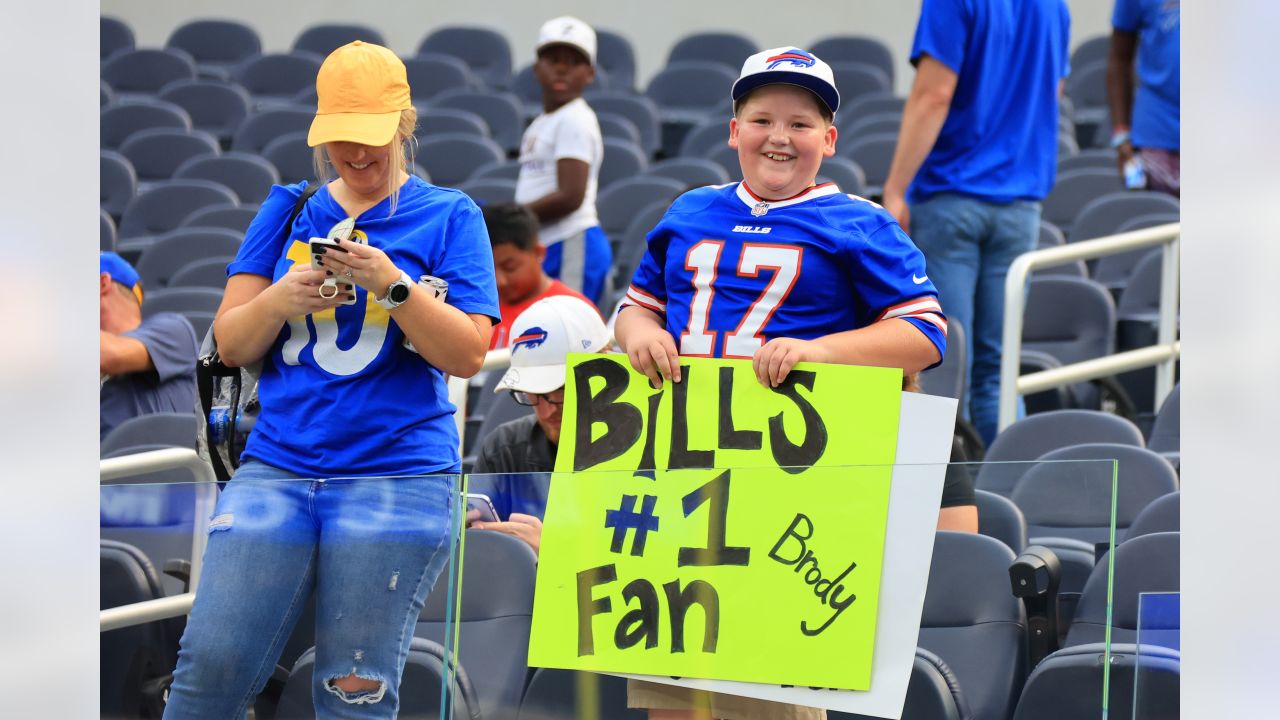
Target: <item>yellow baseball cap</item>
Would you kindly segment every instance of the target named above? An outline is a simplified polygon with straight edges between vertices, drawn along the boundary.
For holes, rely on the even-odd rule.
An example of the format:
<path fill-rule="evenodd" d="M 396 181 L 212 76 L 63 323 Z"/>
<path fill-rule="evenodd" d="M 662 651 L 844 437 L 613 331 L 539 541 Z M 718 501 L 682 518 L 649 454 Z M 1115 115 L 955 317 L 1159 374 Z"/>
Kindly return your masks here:
<path fill-rule="evenodd" d="M 308 145 L 314 147 L 329 142 L 344 141 L 373 146 L 385 146 L 393 140 L 400 120 L 401 111 L 412 107 L 406 69 L 403 63 L 391 50 L 375 44 L 355 41 L 335 50 L 325 59 L 317 76 L 318 109 L 308 134 Z"/>

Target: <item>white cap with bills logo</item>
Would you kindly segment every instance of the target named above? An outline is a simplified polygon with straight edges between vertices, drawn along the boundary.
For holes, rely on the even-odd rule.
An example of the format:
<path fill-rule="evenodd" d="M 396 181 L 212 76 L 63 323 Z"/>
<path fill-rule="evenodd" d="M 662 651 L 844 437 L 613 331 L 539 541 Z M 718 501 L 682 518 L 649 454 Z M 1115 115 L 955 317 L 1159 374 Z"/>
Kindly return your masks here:
<path fill-rule="evenodd" d="M 834 115 L 840 105 L 840 96 L 835 84 L 834 75 L 829 65 L 811 53 L 793 46 L 784 46 L 763 51 L 749 57 L 744 63 L 739 78 L 732 87 L 732 98 L 735 103 L 745 94 L 764 85 L 775 84 L 789 84 L 804 88 L 815 94 Z"/>
<path fill-rule="evenodd" d="M 566 355 L 571 352 L 590 353 L 602 350 L 609 342 L 609 333 L 596 308 L 576 296 L 558 295 L 541 299 L 522 312 L 511 324 L 511 364 L 494 391 L 511 390 L 538 394 L 550 392 L 564 386 L 566 378 Z"/>

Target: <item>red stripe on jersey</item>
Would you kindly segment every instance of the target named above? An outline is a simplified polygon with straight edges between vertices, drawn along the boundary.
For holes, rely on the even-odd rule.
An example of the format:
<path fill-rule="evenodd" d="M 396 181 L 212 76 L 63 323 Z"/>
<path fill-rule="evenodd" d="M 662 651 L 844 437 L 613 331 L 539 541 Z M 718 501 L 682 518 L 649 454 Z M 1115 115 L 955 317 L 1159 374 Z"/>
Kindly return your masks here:
<path fill-rule="evenodd" d="M 833 185 L 834 183 L 829 182 L 812 186 L 794 195 L 787 198 L 768 200 L 759 196 L 751 190 L 744 180 L 741 184 L 744 190 L 754 199 L 761 202 L 787 202 L 801 197 L 813 191 Z"/>
<path fill-rule="evenodd" d="M 665 305 L 633 285 L 628 288 L 625 298 L 635 304 L 660 314 L 665 314 Z"/>

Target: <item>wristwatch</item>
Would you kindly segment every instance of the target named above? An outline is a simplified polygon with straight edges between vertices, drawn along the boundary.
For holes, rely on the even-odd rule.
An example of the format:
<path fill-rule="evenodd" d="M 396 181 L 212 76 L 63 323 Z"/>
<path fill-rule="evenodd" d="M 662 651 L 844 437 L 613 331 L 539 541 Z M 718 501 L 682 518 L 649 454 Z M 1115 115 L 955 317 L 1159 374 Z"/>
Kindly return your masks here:
<path fill-rule="evenodd" d="M 390 284 L 382 297 L 375 296 L 375 301 L 382 307 L 388 310 L 398 307 L 408 300 L 411 291 L 412 281 L 408 274 L 401 270 L 400 276 L 397 280 Z"/>

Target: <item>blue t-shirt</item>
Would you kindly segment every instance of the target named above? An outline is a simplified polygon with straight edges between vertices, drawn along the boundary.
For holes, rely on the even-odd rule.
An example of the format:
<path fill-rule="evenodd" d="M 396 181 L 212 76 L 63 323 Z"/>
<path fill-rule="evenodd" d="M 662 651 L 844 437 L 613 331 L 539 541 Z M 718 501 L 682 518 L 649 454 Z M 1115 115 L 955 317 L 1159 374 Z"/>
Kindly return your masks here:
<path fill-rule="evenodd" d="M 258 389 L 262 411 L 243 454 L 284 470 L 311 477 L 423 474 L 451 469 L 459 463 L 458 437 L 443 373 L 403 346 L 404 333 L 364 289 L 356 288 L 356 304 L 288 320 L 266 357 Z M 381 250 L 412 279 L 428 273 L 449 282 L 447 303 L 465 312 L 499 317 L 490 243 L 480 210 L 465 194 L 411 177 L 401 188 L 396 213 L 388 218 L 389 198 L 357 217 L 353 239 L 360 237 Z M 309 199 L 287 236 L 282 229 L 304 185 L 274 186 L 249 229 L 235 261 L 228 266 L 228 274 L 249 273 L 277 280 L 297 262 L 310 263 L 309 237 L 323 237 L 348 215 L 324 187 Z"/>
<path fill-rule="evenodd" d="M 822 184 L 784 201 L 762 201 L 742 182 L 692 190 L 679 197 L 647 237 L 648 247 L 624 300 L 665 316 L 665 327 L 674 337 L 681 355 L 749 359 L 768 340 L 780 337 L 812 339 L 832 333 L 862 328 L 882 319 L 902 317 L 919 329 L 937 346 L 940 358 L 945 351 L 946 322 L 936 298 L 937 292 L 926 274 L 924 257 L 889 214 L 871 201 L 841 193 L 833 183 Z"/>
<path fill-rule="evenodd" d="M 122 334 L 144 344 L 154 370 L 108 377 L 100 387 L 100 440 L 114 428 L 130 418 L 153 413 L 188 413 L 194 411 L 196 396 L 195 370 L 198 351 L 198 342 L 191 324 L 180 314 L 164 312 L 144 318 L 138 327 Z"/>
<path fill-rule="evenodd" d="M 925 54 L 957 73 L 957 83 L 946 119 L 933 147 L 909 187 L 908 202 L 920 202 L 937 193 L 954 192 L 997 203 L 1043 199 L 1052 188 L 1056 172 L 1058 123 L 1058 86 L 1069 70 L 1069 12 L 1063 0 L 924 0 L 911 52 L 913 65 Z"/>
<path fill-rule="evenodd" d="M 1137 33 L 1139 42 L 1136 66 L 1138 83 L 1135 93 L 1131 119 L 1131 135 L 1134 146 L 1175 150 L 1180 149 L 1180 0 L 1116 0 L 1112 21 L 1113 28 L 1121 31 Z"/>

